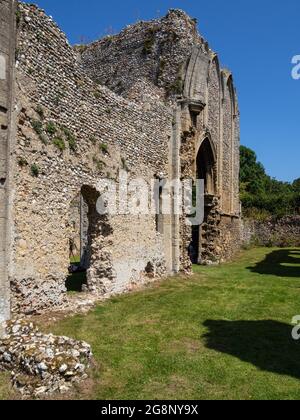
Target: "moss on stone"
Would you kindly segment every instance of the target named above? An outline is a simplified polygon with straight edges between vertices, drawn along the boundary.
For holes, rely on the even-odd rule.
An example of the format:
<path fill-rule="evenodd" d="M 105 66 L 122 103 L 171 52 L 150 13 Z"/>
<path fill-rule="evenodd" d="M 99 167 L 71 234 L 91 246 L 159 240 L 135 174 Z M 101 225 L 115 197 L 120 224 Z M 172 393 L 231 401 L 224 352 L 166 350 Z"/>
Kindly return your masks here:
<path fill-rule="evenodd" d="M 54 122 L 51 121 L 47 123 L 46 128 L 46 132 L 51 135 L 54 135 L 57 131 L 57 129 L 54 123 Z"/>
<path fill-rule="evenodd" d="M 34 163 L 34 164 L 31 165 L 31 175 L 34 177 L 38 177 L 40 172 L 40 169 L 38 165 Z"/>
<path fill-rule="evenodd" d="M 28 161 L 23 157 L 19 157 L 18 160 L 18 164 L 20 167 L 24 167 L 28 165 Z"/>
<path fill-rule="evenodd" d="M 58 137 L 53 140 L 53 144 L 61 151 L 64 151 L 66 149 L 66 145 L 64 140 L 61 138 Z"/>
<path fill-rule="evenodd" d="M 37 134 L 40 135 L 42 134 L 43 130 L 43 125 L 41 121 L 37 120 L 32 120 L 31 123 L 32 127 Z"/>
<path fill-rule="evenodd" d="M 105 154 L 108 154 L 108 145 L 104 143 L 101 143 L 100 146 L 100 151 Z"/>

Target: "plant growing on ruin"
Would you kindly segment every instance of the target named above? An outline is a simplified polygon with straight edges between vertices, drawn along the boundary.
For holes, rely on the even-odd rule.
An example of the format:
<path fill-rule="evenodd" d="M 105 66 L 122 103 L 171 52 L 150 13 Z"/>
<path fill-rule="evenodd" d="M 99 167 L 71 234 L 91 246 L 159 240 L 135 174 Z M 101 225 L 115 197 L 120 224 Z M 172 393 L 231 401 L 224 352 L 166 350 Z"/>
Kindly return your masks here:
<path fill-rule="evenodd" d="M 84 44 L 77 44 L 79 45 L 75 45 L 74 48 L 75 52 L 77 52 L 81 54 L 85 52 L 87 50 L 88 46 Z"/>
<path fill-rule="evenodd" d="M 182 78 L 178 76 L 178 77 L 167 89 L 168 94 L 170 95 L 174 94 L 175 95 L 182 95 L 184 86 Z"/>
<path fill-rule="evenodd" d="M 117 88 L 120 94 L 124 89 L 123 86 L 123 82 L 120 80 L 119 80 L 116 86 L 116 90 Z"/>
<path fill-rule="evenodd" d="M 166 60 L 164 58 L 160 58 L 159 65 L 159 77 L 164 71 L 167 63 Z"/>
<path fill-rule="evenodd" d="M 40 172 L 40 169 L 37 164 L 35 164 L 35 163 L 31 165 L 31 173 L 33 177 L 38 177 Z"/>
<path fill-rule="evenodd" d="M 94 164 L 96 165 L 97 169 L 99 172 L 103 171 L 104 167 L 106 167 L 106 163 L 94 157 L 93 160 Z"/>
<path fill-rule="evenodd" d="M 147 36 L 144 42 L 143 49 L 143 53 L 144 55 L 148 55 L 152 53 L 153 52 L 153 48 L 155 44 L 156 33 L 158 32 L 158 28 L 157 28 L 151 27 L 153 28 L 148 29 Z"/>
<path fill-rule="evenodd" d="M 19 157 L 18 160 L 18 164 L 20 167 L 24 167 L 28 165 L 28 164 L 27 160 L 23 157 Z"/>
<path fill-rule="evenodd" d="M 89 139 L 93 145 L 95 145 L 97 141 L 95 137 L 93 136 L 92 135 Z"/>
<path fill-rule="evenodd" d="M 99 92 L 98 91 L 94 91 L 94 96 L 96 99 L 100 99 L 101 96 Z"/>
<path fill-rule="evenodd" d="M 43 133 L 39 135 L 39 138 L 41 142 L 45 145 L 49 144 L 48 143 L 48 137 Z"/>
<path fill-rule="evenodd" d="M 66 149 L 66 145 L 64 140 L 62 138 L 58 138 L 58 137 L 53 140 L 53 144 L 62 152 Z"/>
<path fill-rule="evenodd" d="M 41 121 L 36 120 L 32 120 L 31 123 L 32 127 L 34 130 L 38 135 L 42 135 L 43 129 L 43 125 Z"/>
<path fill-rule="evenodd" d="M 155 41 L 154 38 L 144 40 L 143 50 L 143 54 L 146 55 L 150 55 L 152 53 Z"/>
<path fill-rule="evenodd" d="M 76 139 L 68 128 L 64 127 L 62 127 L 62 130 L 64 134 L 69 145 L 70 149 L 71 150 L 75 152 L 76 150 Z"/>
<path fill-rule="evenodd" d="M 51 121 L 47 123 L 46 128 L 46 132 L 51 135 L 54 135 L 57 131 L 57 129 L 54 123 L 54 122 Z"/>
<path fill-rule="evenodd" d="M 43 120 L 45 116 L 44 114 L 44 110 L 41 105 L 38 105 L 36 109 L 36 111 L 40 118 Z"/>
<path fill-rule="evenodd" d="M 19 26 L 21 21 L 22 15 L 21 11 L 20 11 L 19 7 L 17 7 L 16 14 L 16 24 L 18 28 Z"/>
<path fill-rule="evenodd" d="M 173 29 L 169 29 L 167 32 L 167 36 L 163 41 L 163 45 L 164 45 L 168 48 L 172 47 L 174 43 L 178 41 L 180 38 L 179 34 Z"/>
<path fill-rule="evenodd" d="M 67 139 L 69 144 L 70 150 L 72 150 L 74 153 L 76 150 L 76 141 L 75 137 L 71 135 L 71 136 L 67 138 L 69 139 Z"/>
<path fill-rule="evenodd" d="M 100 146 L 100 151 L 105 154 L 108 154 L 108 145 L 104 143 L 101 143 Z"/>

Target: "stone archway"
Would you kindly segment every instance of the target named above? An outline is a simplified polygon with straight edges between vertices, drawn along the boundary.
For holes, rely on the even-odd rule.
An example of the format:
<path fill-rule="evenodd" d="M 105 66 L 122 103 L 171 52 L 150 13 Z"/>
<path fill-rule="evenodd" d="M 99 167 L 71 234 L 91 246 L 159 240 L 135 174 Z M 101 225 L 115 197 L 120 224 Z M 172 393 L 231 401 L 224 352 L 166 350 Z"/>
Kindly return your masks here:
<path fill-rule="evenodd" d="M 209 136 L 203 139 L 200 143 L 196 158 L 196 169 L 195 171 L 197 179 L 204 180 L 204 205 L 205 209 L 204 214 L 204 223 L 200 226 L 194 226 L 192 231 L 191 258 L 193 263 L 202 264 L 208 264 L 216 261 L 216 251 L 215 253 L 216 240 L 218 233 L 218 217 L 217 178 L 217 167 L 216 154 Z"/>

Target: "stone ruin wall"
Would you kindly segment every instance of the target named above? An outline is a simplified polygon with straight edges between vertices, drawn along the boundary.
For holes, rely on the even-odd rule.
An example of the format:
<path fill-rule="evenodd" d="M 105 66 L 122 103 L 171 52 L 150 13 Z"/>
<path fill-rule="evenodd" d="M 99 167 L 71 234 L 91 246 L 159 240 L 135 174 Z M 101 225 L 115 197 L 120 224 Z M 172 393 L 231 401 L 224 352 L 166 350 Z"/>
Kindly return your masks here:
<path fill-rule="evenodd" d="M 143 21 L 129 26 L 119 34 L 110 36 L 86 46 L 78 46 L 77 50 L 80 54 L 83 68 L 89 74 L 91 78 L 108 87 L 120 95 L 128 97 L 141 103 L 145 101 L 155 103 L 159 100 L 163 101 L 173 95 L 182 93 L 182 81 L 186 68 L 187 61 L 195 45 L 204 45 L 205 41 L 199 36 L 196 25 L 196 21 L 192 19 L 180 10 L 170 10 L 166 17 L 148 22 Z"/>
<path fill-rule="evenodd" d="M 13 295 L 14 309 L 27 312 L 61 304 L 65 296 L 65 282 L 69 260 L 69 209 L 71 203 L 83 186 L 86 198 L 91 204 L 96 202 L 96 183 L 100 176 L 117 179 L 118 169 L 125 167 L 133 175 L 151 179 L 158 173 L 168 174 L 168 144 L 171 128 L 170 110 L 161 103 L 151 108 L 139 106 L 120 97 L 86 77 L 77 60 L 77 55 L 55 23 L 38 8 L 20 3 L 19 8 L 19 20 L 17 54 L 17 79 L 16 83 L 17 109 L 15 116 L 18 129 L 13 165 L 14 181 L 14 218 L 13 249 L 10 275 Z M 89 212 L 90 224 L 101 231 L 100 237 L 91 231 L 92 266 L 88 275 L 91 290 L 102 294 L 122 291 L 139 280 L 149 262 L 163 274 L 165 264 L 162 240 L 156 231 L 154 217 L 117 216 L 103 224 L 94 212 Z M 107 144 L 107 151 L 102 148 Z"/>
<path fill-rule="evenodd" d="M 300 247 L 300 215 L 290 215 L 292 216 L 276 217 L 272 217 L 261 221 L 249 219 L 244 219 L 243 222 L 242 238 L 244 246 L 254 245 L 258 246 L 281 247 Z"/>
<path fill-rule="evenodd" d="M 0 1 L 0 323 L 10 317 L 10 297 L 8 275 L 8 262 L 10 245 L 8 220 L 9 216 L 9 186 L 10 182 L 9 173 L 10 166 L 9 157 L 10 151 L 9 138 L 13 136 L 11 120 L 12 100 L 13 67 L 15 46 L 15 5 L 14 1 L 6 0 Z"/>
<path fill-rule="evenodd" d="M 215 148 L 217 161 L 216 172 L 216 194 L 218 198 L 217 213 L 212 228 L 218 232 L 214 236 L 214 252 L 218 261 L 230 258 L 240 246 L 239 156 L 240 137 L 238 104 L 231 73 L 220 68 L 218 57 L 209 47 L 206 41 L 198 34 L 195 20 L 178 10 L 170 10 L 165 18 L 148 22 L 141 22 L 128 27 L 118 35 L 109 36 L 88 46 L 78 46 L 77 49 L 80 54 L 82 67 L 94 79 L 106 85 L 119 94 L 141 103 L 147 102 L 149 107 L 158 101 L 176 108 L 176 103 L 180 103 L 180 122 L 178 122 L 180 141 L 179 149 L 180 157 L 180 167 L 178 176 L 184 178 L 195 177 L 195 158 L 199 144 L 199 139 L 203 139 L 203 134 L 208 133 Z M 180 270 L 190 270 L 190 261 L 187 251 L 191 236 L 191 229 L 185 226 L 182 218 L 180 225 Z M 202 100 L 205 107 L 198 117 L 196 128 L 191 118 L 188 100 Z M 200 63 L 194 59 L 195 50 L 200 52 Z M 173 123 L 177 116 L 174 111 Z M 173 167 L 178 163 L 173 160 Z M 193 88 L 189 90 L 189 82 Z M 174 136 L 171 142 L 175 144 Z"/>
<path fill-rule="evenodd" d="M 88 46 L 71 47 L 53 20 L 35 6 L 20 3 L 17 15 L 18 35 L 16 54 L 16 108 L 13 116 L 17 130 L 16 142 L 11 159 L 12 184 L 10 197 L 13 221 L 11 235 L 12 248 L 9 274 L 12 290 L 13 310 L 26 313 L 63 304 L 65 300 L 65 283 L 69 261 L 69 239 L 74 233 L 70 216 L 71 203 L 81 191 L 88 205 L 90 264 L 88 280 L 90 290 L 101 295 L 124 291 L 148 276 L 190 270 L 191 265 L 187 251 L 191 237 L 191 229 L 185 226 L 182 218 L 164 217 L 162 234 L 157 234 L 154 216 L 115 216 L 110 219 L 100 217 L 93 209 L 98 196 L 96 186 L 99 177 L 116 178 L 121 167 L 134 176 L 141 176 L 146 179 L 161 178 L 195 177 L 195 160 L 201 137 L 208 132 L 216 151 L 217 217 L 214 221 L 218 233 L 215 239 L 215 251 L 220 260 L 230 257 L 239 243 L 238 152 L 239 141 L 238 112 L 233 103 L 234 90 L 230 76 L 220 70 L 216 56 L 197 32 L 196 23 L 181 11 L 171 10 L 165 18 L 128 27 L 117 36 L 109 37 Z M 194 50 L 202 53 L 197 75 L 193 74 L 194 92 L 185 96 Z M 205 104 L 195 123 L 189 109 L 189 100 L 200 99 Z"/>

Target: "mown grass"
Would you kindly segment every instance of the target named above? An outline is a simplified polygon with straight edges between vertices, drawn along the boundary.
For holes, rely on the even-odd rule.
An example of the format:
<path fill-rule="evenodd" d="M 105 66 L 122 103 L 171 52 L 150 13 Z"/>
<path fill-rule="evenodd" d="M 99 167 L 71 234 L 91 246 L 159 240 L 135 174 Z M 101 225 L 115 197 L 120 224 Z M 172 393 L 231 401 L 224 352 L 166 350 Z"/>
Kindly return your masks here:
<path fill-rule="evenodd" d="M 99 306 L 86 316 L 77 316 L 60 321 L 51 328 L 52 332 L 85 340 L 91 344 L 94 352 L 96 363 L 91 372 L 92 380 L 85 389 L 78 390 L 72 398 L 107 399 L 300 399 L 300 345 L 291 339 L 292 317 L 300 313 L 300 249 L 254 249 L 244 253 L 234 262 L 217 267 L 194 267 L 195 275 L 191 277 L 176 277 L 157 284 L 144 291 L 115 298 Z M 0 385 L 0 396 L 5 397 L 5 387 Z"/>

